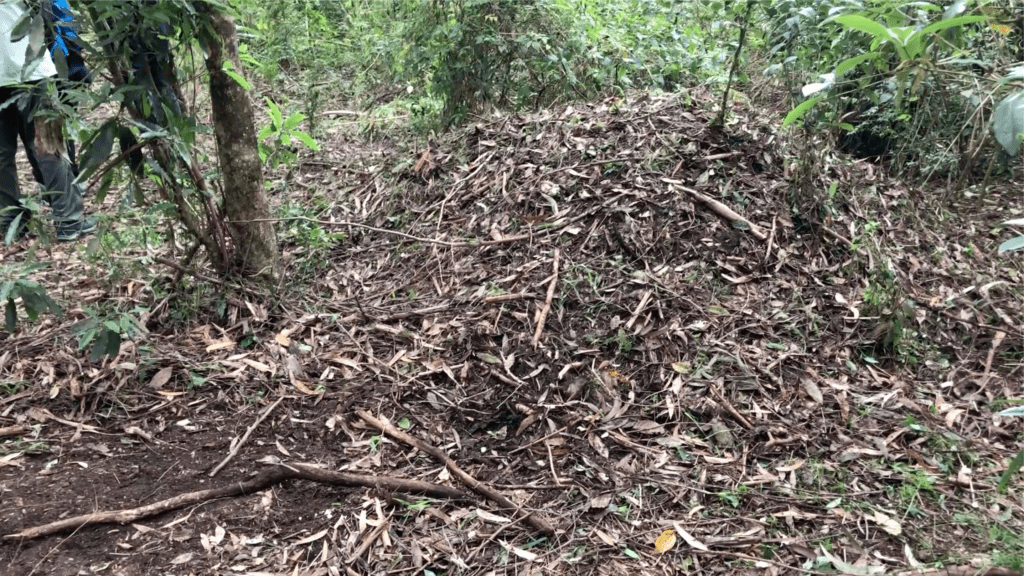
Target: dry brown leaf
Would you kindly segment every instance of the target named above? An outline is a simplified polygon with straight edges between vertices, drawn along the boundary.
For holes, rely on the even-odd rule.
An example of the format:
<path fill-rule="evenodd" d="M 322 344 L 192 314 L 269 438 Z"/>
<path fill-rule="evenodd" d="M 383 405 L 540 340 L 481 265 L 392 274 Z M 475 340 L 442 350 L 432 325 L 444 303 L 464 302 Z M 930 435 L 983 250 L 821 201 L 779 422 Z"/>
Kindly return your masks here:
<path fill-rule="evenodd" d="M 165 367 L 156 373 L 150 381 L 149 386 L 155 390 L 159 390 L 169 382 L 173 374 L 173 367 Z"/>

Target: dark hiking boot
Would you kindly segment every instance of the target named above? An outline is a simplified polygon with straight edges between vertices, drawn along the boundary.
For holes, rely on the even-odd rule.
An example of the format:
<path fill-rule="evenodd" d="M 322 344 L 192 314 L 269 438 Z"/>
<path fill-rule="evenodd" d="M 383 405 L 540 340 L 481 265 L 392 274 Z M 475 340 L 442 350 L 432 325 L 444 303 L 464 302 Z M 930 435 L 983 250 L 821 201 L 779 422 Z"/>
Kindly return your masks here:
<path fill-rule="evenodd" d="M 87 216 L 80 220 L 68 222 L 62 222 L 56 223 L 56 227 L 57 233 L 56 237 L 58 241 L 65 242 L 73 241 L 84 235 L 94 231 L 97 227 L 97 219 L 93 216 Z"/>

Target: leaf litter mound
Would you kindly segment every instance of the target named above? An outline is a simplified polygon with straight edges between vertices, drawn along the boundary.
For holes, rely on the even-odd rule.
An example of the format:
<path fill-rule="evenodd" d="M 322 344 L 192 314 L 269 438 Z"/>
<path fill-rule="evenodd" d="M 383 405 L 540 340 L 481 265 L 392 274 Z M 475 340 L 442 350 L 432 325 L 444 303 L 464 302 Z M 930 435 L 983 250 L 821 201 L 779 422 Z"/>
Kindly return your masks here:
<path fill-rule="evenodd" d="M 197 372 L 220 390 L 196 389 L 156 405 L 179 416 L 208 404 L 239 421 L 219 435 L 239 437 L 258 416 L 251 404 L 257 384 L 290 396 L 288 408 L 270 416 L 228 467 L 240 479 L 259 470 L 259 460 L 314 462 L 330 469 L 462 485 L 436 460 L 380 433 L 353 414 L 360 408 L 443 450 L 468 474 L 556 525 L 556 535 L 544 536 L 514 512 L 482 497 L 475 502 L 431 501 L 380 490 L 350 490 L 334 511 L 326 500 L 263 496 L 250 527 L 275 554 L 235 556 L 248 545 L 224 517 L 193 520 L 203 545 L 183 539 L 172 565 L 223 567 L 232 559 L 247 569 L 330 573 L 346 560 L 349 574 L 387 569 L 441 573 L 670 574 L 682 569 L 702 571 L 892 573 L 942 562 L 964 572 L 1013 560 L 1023 519 L 1019 487 L 997 495 L 998 476 L 1020 445 L 1021 423 L 996 416 L 1000 399 L 1021 397 L 1022 298 L 1005 287 L 1021 280 L 1020 262 L 985 257 L 995 249 L 956 250 L 973 243 L 934 226 L 926 202 L 866 164 L 824 158 L 813 185 L 842 191 L 817 230 L 790 212 L 796 162 L 774 129 L 777 120 L 741 110 L 725 128 L 711 127 L 710 97 L 695 93 L 611 100 L 489 120 L 372 168 L 344 167 L 358 183 L 337 196 L 320 220 L 293 222 L 343 232 L 305 297 L 268 310 L 252 294 L 228 297 L 228 323 L 179 334 L 150 333 L 159 363 L 133 373 L 138 352 L 128 343 L 119 357 L 92 368 L 95 385 L 68 389 L 72 371 L 49 359 L 50 384 L 84 400 L 114 388 L 140 408 L 153 400 L 128 384 L 149 381 L 160 366 Z M 38 374 L 31 357 L 4 354 L 0 369 L 22 381 Z M 298 181 L 326 181 L 340 170 L 326 163 L 306 165 Z M 17 350 L 34 351 L 54 332 L 11 336 Z M 998 218 L 998 202 L 971 206 L 976 220 Z M 293 266 L 323 257 L 292 244 Z M 853 243 L 870 220 L 881 231 Z M 167 310 L 154 310 L 148 322 L 159 326 Z M 185 386 L 163 374 L 161 387 Z M 249 350 L 237 348 L 246 337 L 258 342 Z"/>

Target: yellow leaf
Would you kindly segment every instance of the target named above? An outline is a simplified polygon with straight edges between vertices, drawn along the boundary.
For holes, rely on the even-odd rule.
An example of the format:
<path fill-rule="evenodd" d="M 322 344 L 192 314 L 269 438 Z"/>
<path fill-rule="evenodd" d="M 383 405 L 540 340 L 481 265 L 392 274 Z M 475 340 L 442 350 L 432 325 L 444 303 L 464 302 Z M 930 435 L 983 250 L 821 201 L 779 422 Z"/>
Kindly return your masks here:
<path fill-rule="evenodd" d="M 1012 30 L 1011 26 L 1005 24 L 997 23 L 990 21 L 989 22 L 990 27 L 997 32 L 1003 35 L 1009 35 Z"/>
<path fill-rule="evenodd" d="M 662 532 L 655 541 L 655 551 L 658 553 L 665 553 L 673 548 L 677 540 L 675 532 L 670 529 Z"/>
<path fill-rule="evenodd" d="M 318 392 L 309 388 L 306 384 L 296 379 L 293 383 L 296 389 L 305 394 L 310 395 L 318 395 Z"/>
<path fill-rule="evenodd" d="M 280 346 L 288 347 L 290 344 L 290 338 L 283 332 L 275 335 L 275 339 Z"/>

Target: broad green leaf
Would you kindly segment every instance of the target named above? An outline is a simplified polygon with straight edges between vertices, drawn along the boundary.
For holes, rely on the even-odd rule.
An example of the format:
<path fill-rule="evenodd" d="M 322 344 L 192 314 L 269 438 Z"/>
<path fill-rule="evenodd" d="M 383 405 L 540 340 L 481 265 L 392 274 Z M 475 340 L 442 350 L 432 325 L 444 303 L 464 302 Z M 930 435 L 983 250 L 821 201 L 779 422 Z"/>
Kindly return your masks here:
<path fill-rule="evenodd" d="M 998 413 L 1003 416 L 1015 416 L 1024 417 L 1024 405 L 1006 409 Z"/>
<path fill-rule="evenodd" d="M 896 38 L 888 28 L 870 19 L 860 15 L 852 14 L 846 14 L 835 18 L 835 21 L 847 27 L 873 35 L 877 39 L 884 41 L 888 41 Z"/>
<path fill-rule="evenodd" d="M 961 26 L 974 23 L 983 22 L 989 20 L 984 16 L 962 16 L 954 18 L 948 19 L 933 23 L 922 29 L 918 34 L 926 35 L 956 26 Z"/>
<path fill-rule="evenodd" d="M 1016 81 L 1024 80 L 1024 66 L 1019 66 L 1012 69 L 1007 75 L 1000 79 L 1000 84 L 1004 84 L 1009 82 Z"/>
<path fill-rule="evenodd" d="M 1012 476 L 1018 472 L 1024 465 L 1024 449 L 1022 449 L 1011 462 L 1001 478 L 996 490 L 1001 493 L 1005 493 Z"/>
<path fill-rule="evenodd" d="M 228 69 L 223 69 L 224 73 L 230 77 L 242 88 L 247 91 L 251 90 L 251 85 L 247 82 L 243 76 L 236 72 Z"/>
<path fill-rule="evenodd" d="M 105 198 L 112 186 L 114 181 L 114 171 L 109 171 L 101 177 L 100 185 L 95 194 L 93 201 L 97 204 L 101 204 Z M 138 198 L 141 194 L 141 187 L 136 186 L 135 189 L 137 202 L 142 199 Z M 141 206 L 141 201 L 139 203 Z"/>
<path fill-rule="evenodd" d="M 4 243 L 9 245 L 13 243 L 16 238 L 18 230 L 21 226 L 21 222 L 25 212 L 19 212 L 17 216 L 10 223 L 4 238 Z"/>
<path fill-rule="evenodd" d="M 913 58 L 920 54 L 923 49 L 923 42 L 931 35 L 946 29 L 962 26 L 968 24 L 987 21 L 987 18 L 983 16 L 961 16 L 944 20 L 930 24 L 921 30 L 913 34 L 906 43 L 908 55 Z"/>
<path fill-rule="evenodd" d="M 802 117 L 804 115 L 815 105 L 822 100 L 823 96 L 818 96 L 803 102 L 791 110 L 787 115 L 782 124 L 782 128 L 785 128 Z"/>
<path fill-rule="evenodd" d="M 998 253 L 1002 253 L 1014 251 L 1024 248 L 1024 236 L 1017 236 L 1006 241 L 1001 244 L 998 249 Z"/>
<path fill-rule="evenodd" d="M 89 175 L 101 166 L 109 157 L 111 153 L 115 134 L 119 130 L 115 120 L 110 120 L 101 126 L 94 137 L 80 154 L 79 161 L 82 172 Z"/>
<path fill-rule="evenodd" d="M 291 115 L 284 121 L 283 126 L 283 131 L 291 131 L 295 129 L 301 122 L 305 120 L 306 117 L 303 113 L 297 112 Z"/>
<path fill-rule="evenodd" d="M 1016 156 L 1020 149 L 1020 142 L 1017 135 L 1024 133 L 1024 91 L 1019 91 L 1008 96 L 999 103 L 993 114 L 993 127 L 997 141 L 1002 145 L 1006 152 L 1012 156 Z"/>
<path fill-rule="evenodd" d="M 862 63 L 879 56 L 879 52 L 868 52 L 847 59 L 836 66 L 834 73 L 836 77 L 841 77 L 854 68 Z"/>
<path fill-rule="evenodd" d="M 268 108 L 271 119 L 275 127 L 279 129 L 283 124 L 283 120 L 281 112 L 279 108 L 276 103 L 268 97 L 264 97 L 268 105 Z"/>
<path fill-rule="evenodd" d="M 310 149 L 314 151 L 319 151 L 320 148 L 316 140 L 306 133 L 301 131 L 293 131 L 292 136 L 296 138 L 302 142 Z"/>

